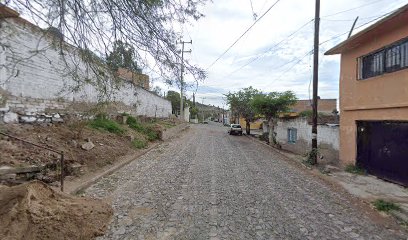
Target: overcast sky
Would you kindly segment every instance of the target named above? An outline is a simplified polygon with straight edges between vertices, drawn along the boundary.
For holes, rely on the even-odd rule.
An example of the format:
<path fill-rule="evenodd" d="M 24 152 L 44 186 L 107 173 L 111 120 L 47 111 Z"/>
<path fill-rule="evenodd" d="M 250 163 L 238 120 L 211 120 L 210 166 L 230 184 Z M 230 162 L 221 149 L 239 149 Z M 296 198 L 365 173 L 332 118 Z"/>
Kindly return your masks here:
<path fill-rule="evenodd" d="M 224 103 L 223 94 L 251 86 L 265 92 L 293 90 L 300 99 L 309 99 L 309 84 L 312 78 L 312 65 L 313 57 L 309 54 L 313 47 L 314 11 L 314 0 L 281 0 L 233 47 L 215 63 L 214 62 L 228 47 L 254 23 L 254 13 L 259 17 L 274 4 L 277 0 L 215 0 L 202 7 L 205 17 L 196 22 L 183 27 L 184 41 L 194 40 L 190 48 L 187 44 L 186 49 L 192 49 L 192 54 L 184 54 L 189 61 L 200 66 L 208 71 L 208 78 L 198 86 L 197 101 L 222 107 Z M 319 97 L 324 98 L 338 98 L 339 56 L 323 56 L 324 52 L 338 43 L 345 40 L 355 18 L 359 16 L 356 28 L 370 21 L 371 23 L 356 29 L 353 34 L 373 23 L 381 16 L 407 4 L 408 0 L 321 0 L 319 88 Z M 157 80 L 153 84 L 161 87 L 165 90 L 172 89 Z M 190 89 L 186 94 L 189 98 L 196 89 Z M 187 73 L 186 80 L 193 81 Z"/>

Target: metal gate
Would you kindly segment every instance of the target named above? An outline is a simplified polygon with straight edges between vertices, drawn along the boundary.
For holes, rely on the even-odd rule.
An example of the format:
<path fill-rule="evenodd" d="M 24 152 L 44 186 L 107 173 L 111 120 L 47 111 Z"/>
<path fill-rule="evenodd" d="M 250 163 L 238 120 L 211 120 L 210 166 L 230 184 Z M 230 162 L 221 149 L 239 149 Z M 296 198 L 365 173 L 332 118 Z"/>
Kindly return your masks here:
<path fill-rule="evenodd" d="M 408 122 L 386 121 L 357 121 L 357 166 L 364 168 L 368 173 L 387 180 L 407 186 L 408 186 Z"/>

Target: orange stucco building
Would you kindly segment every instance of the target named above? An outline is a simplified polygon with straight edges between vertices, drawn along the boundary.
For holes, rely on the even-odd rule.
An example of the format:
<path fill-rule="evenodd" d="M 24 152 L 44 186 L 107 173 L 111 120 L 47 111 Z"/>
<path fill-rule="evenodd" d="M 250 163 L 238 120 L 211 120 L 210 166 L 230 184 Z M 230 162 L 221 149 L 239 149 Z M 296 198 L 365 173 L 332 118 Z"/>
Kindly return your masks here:
<path fill-rule="evenodd" d="M 404 185 L 408 185 L 408 4 L 388 16 L 327 51 L 325 55 L 341 54 L 340 87 L 340 160 L 343 164 L 356 164 L 364 168 L 370 173 Z"/>

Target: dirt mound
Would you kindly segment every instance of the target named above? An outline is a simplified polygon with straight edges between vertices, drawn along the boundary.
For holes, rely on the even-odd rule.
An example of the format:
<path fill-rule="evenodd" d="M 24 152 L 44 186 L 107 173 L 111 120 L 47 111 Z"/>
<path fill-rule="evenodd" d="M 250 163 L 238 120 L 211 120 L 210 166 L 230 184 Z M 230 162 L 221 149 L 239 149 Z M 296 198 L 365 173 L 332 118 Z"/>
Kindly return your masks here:
<path fill-rule="evenodd" d="M 90 239 L 103 234 L 107 227 L 113 212 L 111 207 L 107 203 L 97 200 L 82 198 L 78 198 L 62 193 L 56 192 L 45 184 L 37 180 L 32 182 L 12 187 L 0 186 L 0 239 L 85 239 Z"/>

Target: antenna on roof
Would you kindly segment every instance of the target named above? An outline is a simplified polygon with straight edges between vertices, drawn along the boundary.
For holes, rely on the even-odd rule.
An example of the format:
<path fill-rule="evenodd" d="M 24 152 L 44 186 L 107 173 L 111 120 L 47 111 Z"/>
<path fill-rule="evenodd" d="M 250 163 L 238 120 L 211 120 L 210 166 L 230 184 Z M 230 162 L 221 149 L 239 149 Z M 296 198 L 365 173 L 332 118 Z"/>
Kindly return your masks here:
<path fill-rule="evenodd" d="M 350 37 L 353 31 L 359 17 L 358 15 L 355 20 L 356 21 L 354 21 L 349 33 L 347 38 L 351 38 Z"/>

